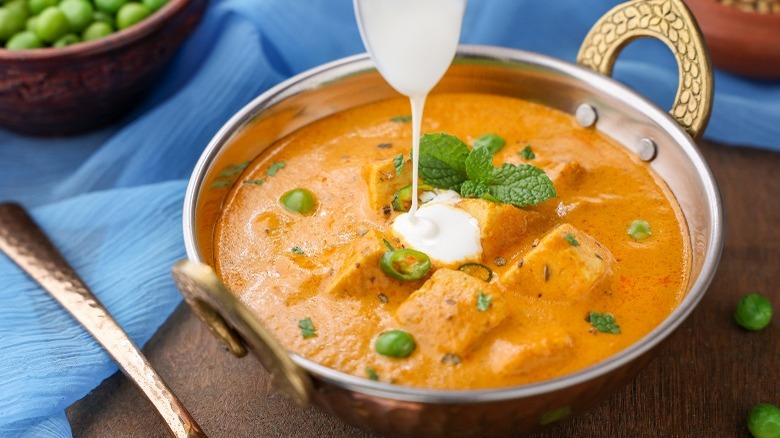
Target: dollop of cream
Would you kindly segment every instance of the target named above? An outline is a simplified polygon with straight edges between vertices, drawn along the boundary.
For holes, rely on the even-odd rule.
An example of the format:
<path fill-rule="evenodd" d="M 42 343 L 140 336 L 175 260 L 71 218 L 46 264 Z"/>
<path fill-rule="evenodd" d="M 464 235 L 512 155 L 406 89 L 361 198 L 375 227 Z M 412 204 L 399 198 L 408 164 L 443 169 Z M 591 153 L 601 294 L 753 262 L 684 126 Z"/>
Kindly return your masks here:
<path fill-rule="evenodd" d="M 425 253 L 432 259 L 448 264 L 460 261 L 474 260 L 479 257 L 482 251 L 481 242 L 481 233 L 476 219 L 465 211 L 454 206 L 459 198 L 454 196 L 450 193 L 441 193 L 420 207 L 415 214 L 405 213 L 398 216 L 392 224 L 393 231 L 402 239 L 406 246 Z"/>

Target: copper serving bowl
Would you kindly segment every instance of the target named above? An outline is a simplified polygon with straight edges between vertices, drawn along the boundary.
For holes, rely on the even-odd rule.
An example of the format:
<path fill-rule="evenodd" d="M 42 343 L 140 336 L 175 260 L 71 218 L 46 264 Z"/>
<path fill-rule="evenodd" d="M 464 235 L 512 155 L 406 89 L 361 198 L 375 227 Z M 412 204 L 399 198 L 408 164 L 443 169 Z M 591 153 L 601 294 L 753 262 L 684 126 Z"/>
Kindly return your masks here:
<path fill-rule="evenodd" d="M 203 14 L 208 0 L 171 0 L 168 4 L 140 23 L 101 39 L 59 48 L 46 48 L 15 51 L 0 48 L 0 126 L 25 134 L 42 135 L 62 135 L 78 133 L 104 126 L 126 113 L 154 83 L 158 75 L 196 26 Z"/>
<path fill-rule="evenodd" d="M 587 409 L 627 383 L 651 358 L 654 348 L 682 323 L 701 299 L 715 273 L 722 246 L 722 213 L 718 188 L 694 141 L 707 124 L 712 100 L 712 81 L 709 60 L 702 37 L 685 4 L 678 0 L 637 0 L 617 6 L 596 24 L 580 50 L 579 65 L 528 52 L 488 46 L 461 46 L 453 65 L 434 92 L 481 92 L 529 99 L 571 114 L 584 126 L 601 131 L 643 159 L 665 180 L 683 210 L 692 243 L 691 274 L 685 296 L 677 308 L 654 330 L 624 351 L 578 372 L 532 384 L 484 390 L 431 390 L 376 382 L 330 369 L 284 350 L 262 324 L 223 284 L 208 265 L 213 263 L 213 230 L 227 191 L 209 189 L 218 174 L 227 164 L 254 159 L 276 140 L 316 120 L 344 110 L 397 95 L 378 74 L 367 55 L 346 58 L 300 74 L 261 95 L 234 116 L 212 140 L 196 166 L 188 187 L 184 207 L 184 239 L 189 259 L 174 266 L 174 277 L 187 302 L 234 354 L 241 356 L 251 351 L 271 373 L 276 386 L 302 404 L 310 404 L 368 430 L 394 436 L 514 436 Z M 632 39 L 649 35 L 664 40 L 677 55 L 681 75 L 677 98 L 670 114 L 608 76 L 619 50 Z"/>

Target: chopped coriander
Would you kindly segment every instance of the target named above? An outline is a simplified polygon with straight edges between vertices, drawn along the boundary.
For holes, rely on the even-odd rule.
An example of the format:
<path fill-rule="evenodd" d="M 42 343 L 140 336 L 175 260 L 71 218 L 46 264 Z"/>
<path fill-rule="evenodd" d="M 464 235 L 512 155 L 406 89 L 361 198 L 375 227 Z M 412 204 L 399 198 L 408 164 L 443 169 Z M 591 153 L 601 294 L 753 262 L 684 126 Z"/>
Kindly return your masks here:
<path fill-rule="evenodd" d="M 275 176 L 275 174 L 286 166 L 286 162 L 280 161 L 281 162 L 276 162 L 272 163 L 266 172 L 267 177 L 268 176 Z"/>
<path fill-rule="evenodd" d="M 477 296 L 477 309 L 480 313 L 488 310 L 491 304 L 492 300 L 492 296 L 486 295 L 480 290 Z"/>
<path fill-rule="evenodd" d="M 265 182 L 265 179 L 256 179 L 254 180 L 246 180 L 245 179 L 244 184 L 261 185 Z"/>
<path fill-rule="evenodd" d="M 315 327 L 312 322 L 311 318 L 306 318 L 299 321 L 298 326 L 301 330 L 303 338 L 305 339 L 317 336 Z"/>
<path fill-rule="evenodd" d="M 229 164 L 217 175 L 216 179 L 229 179 L 234 177 L 238 175 L 246 169 L 250 163 L 249 161 L 236 164 Z"/>
<path fill-rule="evenodd" d="M 503 137 L 496 134 L 485 134 L 475 139 L 471 146 L 475 149 L 478 148 L 483 147 L 487 148 L 491 155 L 494 155 L 504 147 L 506 143 Z"/>
<path fill-rule="evenodd" d="M 370 367 L 366 367 L 366 369 L 365 370 L 369 380 L 375 381 L 379 381 L 379 377 L 377 373 L 374 369 Z"/>
<path fill-rule="evenodd" d="M 396 171 L 396 175 L 400 175 L 402 172 L 404 164 L 404 158 L 403 153 L 400 153 L 394 157 L 393 162 Z"/>
<path fill-rule="evenodd" d="M 297 246 L 293 246 L 291 249 L 291 253 L 292 252 L 299 255 L 305 255 L 304 250 Z"/>
<path fill-rule="evenodd" d="M 606 313 L 590 312 L 585 320 L 588 322 L 597 330 L 604 333 L 619 334 L 621 333 L 620 327 L 616 323 L 614 316 L 610 313 Z"/>
<path fill-rule="evenodd" d="M 528 164 L 515 165 L 506 163 L 497 168 L 492 165 L 492 156 L 487 148 L 482 147 L 469 150 L 468 146 L 455 136 L 441 133 L 425 135 L 421 138 L 419 168 L 421 176 L 424 182 L 434 187 L 458 191 L 463 197 L 484 198 L 494 201 L 521 207 L 538 204 L 557 195 L 552 182 L 542 169 Z"/>
<path fill-rule="evenodd" d="M 574 236 L 570 233 L 568 233 L 565 237 L 564 239 L 572 246 L 574 247 L 578 247 L 580 245 L 579 243 Z"/>
<path fill-rule="evenodd" d="M 517 154 L 527 160 L 533 160 L 536 156 L 532 149 L 530 145 L 527 145 Z"/>
<path fill-rule="evenodd" d="M 409 115 L 405 115 L 403 116 L 398 116 L 392 117 L 391 116 L 390 121 L 400 123 L 406 123 L 411 121 L 413 116 Z"/>
<path fill-rule="evenodd" d="M 227 188 L 231 187 L 235 183 L 232 181 L 214 181 L 210 186 L 210 188 L 214 189 L 223 188 Z"/>
<path fill-rule="evenodd" d="M 456 354 L 450 353 L 448 353 L 443 356 L 441 360 L 442 363 L 453 365 L 457 365 L 461 364 L 462 360 L 461 357 Z"/>

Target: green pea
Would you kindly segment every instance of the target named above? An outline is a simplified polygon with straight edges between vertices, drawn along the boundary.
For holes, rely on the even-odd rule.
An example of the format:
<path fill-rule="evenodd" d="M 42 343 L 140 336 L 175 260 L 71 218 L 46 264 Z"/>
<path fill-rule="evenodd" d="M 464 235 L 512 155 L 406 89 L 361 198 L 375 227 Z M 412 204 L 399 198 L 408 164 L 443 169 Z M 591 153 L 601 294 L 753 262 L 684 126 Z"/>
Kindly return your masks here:
<path fill-rule="evenodd" d="M 0 40 L 4 41 L 8 40 L 17 33 L 25 29 L 27 16 L 23 12 L 16 8 L 0 7 Z"/>
<path fill-rule="evenodd" d="M 499 136 L 500 135 L 489 133 L 491 134 L 485 134 L 481 136 L 474 140 L 472 147 L 475 149 L 482 147 L 486 147 L 492 156 L 499 151 L 504 147 L 506 143 L 503 137 Z"/>
<path fill-rule="evenodd" d="M 291 212 L 298 213 L 305 216 L 310 214 L 316 209 L 316 200 L 314 195 L 308 190 L 301 188 L 297 188 L 287 192 L 280 197 L 280 202 L 285 209 Z"/>
<path fill-rule="evenodd" d="M 5 47 L 10 50 L 23 50 L 39 48 L 43 47 L 43 42 L 38 38 L 36 34 L 30 31 L 23 31 L 16 34 L 7 42 Z"/>
<path fill-rule="evenodd" d="M 52 43 L 69 32 L 69 25 L 68 20 L 64 13 L 57 7 L 52 6 L 44 10 L 38 17 L 36 22 L 35 33 L 41 40 Z"/>
<path fill-rule="evenodd" d="M 81 40 L 76 34 L 67 34 L 59 39 L 53 43 L 53 47 L 63 47 L 67 46 L 81 42 Z"/>
<path fill-rule="evenodd" d="M 160 9 L 164 6 L 170 1 L 168 0 L 142 0 L 144 5 L 145 5 L 150 9 L 153 11 L 156 11 Z"/>
<path fill-rule="evenodd" d="M 405 358 L 412 354 L 416 347 L 416 343 L 412 335 L 402 330 L 390 330 L 380 335 L 375 342 L 375 349 L 380 355 L 397 358 Z"/>
<path fill-rule="evenodd" d="M 103 38 L 113 33 L 114 31 L 113 27 L 110 24 L 102 22 L 94 22 L 86 28 L 82 35 L 82 40 L 86 42 Z"/>
<path fill-rule="evenodd" d="M 37 16 L 33 16 L 28 18 L 26 22 L 25 29 L 26 30 L 34 32 L 35 30 L 35 26 L 37 22 Z"/>
<path fill-rule="evenodd" d="M 117 29 L 124 29 L 129 27 L 142 21 L 152 13 L 152 10 L 143 4 L 132 2 L 124 5 L 118 12 L 116 16 Z"/>
<path fill-rule="evenodd" d="M 417 280 L 425 276 L 431 268 L 430 258 L 424 253 L 411 249 L 403 249 L 385 252 L 380 259 L 380 268 L 384 273 L 393 278 L 401 280 Z"/>
<path fill-rule="evenodd" d="M 748 417 L 748 428 L 753 437 L 758 438 L 780 438 L 780 408 L 774 405 L 767 403 L 761 403 L 752 408 Z"/>
<path fill-rule="evenodd" d="M 101 22 L 109 24 L 112 28 L 115 26 L 115 21 L 113 16 L 104 12 L 100 11 L 95 11 L 93 14 L 93 22 Z"/>
<path fill-rule="evenodd" d="M 122 6 L 124 6 L 129 0 L 94 0 L 95 7 L 100 11 L 110 14 L 116 14 Z"/>
<path fill-rule="evenodd" d="M 630 225 L 627 232 L 629 236 L 636 240 L 644 240 L 652 235 L 650 224 L 646 221 L 642 220 L 634 220 Z"/>
<path fill-rule="evenodd" d="M 87 26 L 93 22 L 94 9 L 91 3 L 84 0 L 64 0 L 59 6 L 60 10 L 63 12 L 67 19 L 72 32 L 82 32 Z"/>
<path fill-rule="evenodd" d="M 770 323 L 772 316 L 772 307 L 770 302 L 764 297 L 757 293 L 744 295 L 738 302 L 734 315 L 736 322 L 742 327 L 748 330 L 754 331 L 763 329 Z"/>
<path fill-rule="evenodd" d="M 28 5 L 31 15 L 37 15 L 44 11 L 47 8 L 58 5 L 58 0 L 29 0 Z"/>

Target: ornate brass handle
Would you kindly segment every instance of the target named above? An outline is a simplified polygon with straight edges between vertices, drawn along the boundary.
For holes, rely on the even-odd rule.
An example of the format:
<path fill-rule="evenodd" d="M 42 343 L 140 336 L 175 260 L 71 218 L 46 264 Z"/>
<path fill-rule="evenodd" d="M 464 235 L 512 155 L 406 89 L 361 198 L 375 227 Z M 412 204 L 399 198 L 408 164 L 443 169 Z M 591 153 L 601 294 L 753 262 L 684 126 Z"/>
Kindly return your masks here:
<path fill-rule="evenodd" d="M 614 64 L 621 50 L 629 43 L 638 38 L 648 37 L 660 39 L 671 49 L 677 60 L 679 68 L 679 83 L 676 97 L 670 113 L 693 139 L 697 139 L 705 129 L 710 116 L 713 99 L 713 82 L 711 62 L 705 45 L 703 36 L 691 12 L 682 0 L 634 0 L 617 6 L 604 15 L 593 27 L 582 44 L 577 59 L 577 63 L 606 75 L 611 75 Z"/>
<path fill-rule="evenodd" d="M 249 348 L 268 371 L 276 388 L 291 398 L 301 406 L 308 405 L 313 389 L 310 377 L 303 369 L 293 362 L 288 353 L 273 335 L 255 316 L 220 280 L 212 268 L 207 265 L 186 260 L 181 260 L 172 269 L 173 277 L 183 296 L 194 312 L 209 328 L 216 337 L 223 342 L 234 355 L 241 357 L 247 353 L 245 346 Z"/>
<path fill-rule="evenodd" d="M 168 427 L 172 436 L 181 438 L 206 436 L 178 399 L 102 304 L 93 294 L 23 208 L 15 204 L 0 204 L 0 249 L 5 253 L 59 302 L 105 349 L 119 365 L 126 375 L 138 386 L 153 405 Z"/>

